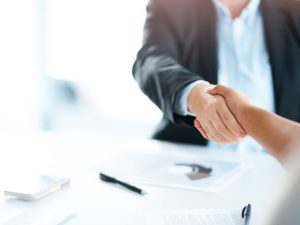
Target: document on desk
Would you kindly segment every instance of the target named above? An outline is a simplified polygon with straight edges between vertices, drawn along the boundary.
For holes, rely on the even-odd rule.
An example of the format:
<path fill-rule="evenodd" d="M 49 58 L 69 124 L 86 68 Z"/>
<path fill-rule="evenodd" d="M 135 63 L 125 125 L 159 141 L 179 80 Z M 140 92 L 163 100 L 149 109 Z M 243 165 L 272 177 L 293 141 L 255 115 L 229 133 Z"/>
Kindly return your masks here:
<path fill-rule="evenodd" d="M 214 210 L 164 210 L 149 212 L 144 213 L 131 221 L 128 225 L 154 225 L 152 224 L 159 225 L 244 225 L 245 221 L 241 218 L 241 210 L 233 210 L 235 209 L 229 210 L 218 209 Z M 251 219 L 249 224 L 258 224 L 255 222 L 259 221 L 255 218 Z"/>
<path fill-rule="evenodd" d="M 125 155 L 125 154 L 104 165 L 100 166 L 100 172 L 106 173 L 112 176 L 134 183 L 138 183 L 151 185 L 185 189 L 192 190 L 216 193 L 220 192 L 249 169 L 249 166 L 239 162 L 235 161 L 217 160 L 209 158 L 193 157 L 185 155 L 172 155 L 149 153 L 145 154 L 141 153 L 134 153 L 136 154 Z"/>

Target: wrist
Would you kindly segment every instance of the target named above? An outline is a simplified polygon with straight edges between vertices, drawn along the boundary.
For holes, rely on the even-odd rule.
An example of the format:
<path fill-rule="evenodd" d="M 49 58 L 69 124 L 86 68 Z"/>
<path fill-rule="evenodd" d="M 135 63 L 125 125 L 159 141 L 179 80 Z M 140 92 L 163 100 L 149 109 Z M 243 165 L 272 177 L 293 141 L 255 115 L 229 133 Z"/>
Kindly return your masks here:
<path fill-rule="evenodd" d="M 253 123 L 253 115 L 255 114 L 256 108 L 256 107 L 250 104 L 245 104 L 240 109 L 236 116 L 238 121 L 245 130 L 248 135 L 251 135 Z"/>
<path fill-rule="evenodd" d="M 187 100 L 187 107 L 189 112 L 196 114 L 196 110 L 198 107 L 198 106 L 203 104 L 203 102 L 205 95 L 212 85 L 211 84 L 207 82 L 202 82 L 204 83 L 201 83 L 192 88 L 192 89 L 189 94 Z"/>

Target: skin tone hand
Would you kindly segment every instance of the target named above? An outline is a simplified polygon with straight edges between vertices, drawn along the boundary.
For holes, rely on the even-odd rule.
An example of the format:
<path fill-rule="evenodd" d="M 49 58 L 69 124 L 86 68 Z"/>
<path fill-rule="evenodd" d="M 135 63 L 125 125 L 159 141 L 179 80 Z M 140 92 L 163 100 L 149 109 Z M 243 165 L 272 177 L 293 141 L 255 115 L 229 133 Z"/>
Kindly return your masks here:
<path fill-rule="evenodd" d="M 210 94 L 223 96 L 226 100 L 228 106 L 231 110 L 237 119 L 246 131 L 248 135 L 255 139 L 259 143 L 281 162 L 284 162 L 285 158 L 289 156 L 290 152 L 295 148 L 299 148 L 297 147 L 300 146 L 300 124 L 290 120 L 284 118 L 260 108 L 251 105 L 247 99 L 236 91 L 227 87 L 221 85 L 217 85 L 212 89 L 208 91 Z"/>
<path fill-rule="evenodd" d="M 246 134 L 235 118 L 234 116 L 228 108 L 225 99 L 221 96 L 214 96 L 208 93 L 208 90 L 214 87 L 214 86 L 208 83 L 201 83 L 193 88 L 188 97 L 188 102 L 187 102 L 189 111 L 196 115 L 196 119 L 194 124 L 204 138 L 211 140 L 224 144 L 234 143 L 244 138 Z"/>
<path fill-rule="evenodd" d="M 243 113 L 243 111 L 246 111 L 251 105 L 250 101 L 244 96 L 238 92 L 232 89 L 222 85 L 216 85 L 214 88 L 209 90 L 208 93 L 214 95 L 219 95 L 224 97 L 227 104 L 231 111 L 237 119 L 239 121 L 240 118 Z"/>

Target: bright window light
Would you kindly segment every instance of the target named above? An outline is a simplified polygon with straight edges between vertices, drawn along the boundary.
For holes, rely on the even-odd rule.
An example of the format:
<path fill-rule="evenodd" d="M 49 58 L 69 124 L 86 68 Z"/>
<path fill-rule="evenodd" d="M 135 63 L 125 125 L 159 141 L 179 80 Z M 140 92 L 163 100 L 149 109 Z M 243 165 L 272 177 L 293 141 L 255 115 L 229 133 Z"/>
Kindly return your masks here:
<path fill-rule="evenodd" d="M 83 96 L 101 115 L 118 120 L 141 122 L 148 124 L 156 124 L 160 116 L 160 112 L 142 93 L 133 79 L 131 73 L 131 69 L 138 50 L 141 46 L 142 40 L 142 32 L 145 16 L 147 0 L 132 0 L 128 1 L 120 0 L 105 1 L 93 0 L 50 0 L 46 2 L 46 36 L 47 70 L 50 76 L 58 79 L 74 81 L 79 85 L 80 91 Z"/>

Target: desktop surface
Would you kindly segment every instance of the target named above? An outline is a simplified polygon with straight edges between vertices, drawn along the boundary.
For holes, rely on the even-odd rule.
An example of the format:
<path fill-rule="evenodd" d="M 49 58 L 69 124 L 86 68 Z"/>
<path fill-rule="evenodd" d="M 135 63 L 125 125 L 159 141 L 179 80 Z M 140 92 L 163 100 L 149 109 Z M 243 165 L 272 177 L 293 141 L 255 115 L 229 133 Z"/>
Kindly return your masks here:
<path fill-rule="evenodd" d="M 102 134 L 67 134 L 32 133 L 28 134 L 4 134 L 3 141 L 0 146 L 5 155 L 0 160 L 0 174 L 2 178 L 0 187 L 4 187 L 6 182 L 23 172 L 40 170 L 70 177 L 72 183 L 61 190 L 38 201 L 29 202 L 0 199 L 0 213 L 20 211 L 20 218 L 44 215 L 50 212 L 57 214 L 64 211 L 68 220 L 60 224 L 73 225 L 90 224 L 127 224 L 136 216 L 148 212 L 160 210 L 180 210 L 241 209 L 250 202 L 254 208 L 263 208 L 263 204 L 268 200 L 272 193 L 273 186 L 280 177 L 284 174 L 284 170 L 274 158 L 265 153 L 259 153 L 253 152 L 243 153 L 213 149 L 191 145 L 181 145 L 148 140 L 131 140 L 126 138 L 106 136 Z M 189 190 L 148 185 L 136 183 L 138 187 L 146 191 L 147 195 L 140 195 L 120 187 L 100 181 L 99 174 L 101 165 L 112 161 L 121 155 L 126 154 L 130 155 L 137 153 L 150 153 L 193 157 L 197 158 L 206 157 L 216 160 L 225 159 L 243 162 L 250 166 L 248 170 L 219 193 L 212 193 Z"/>

